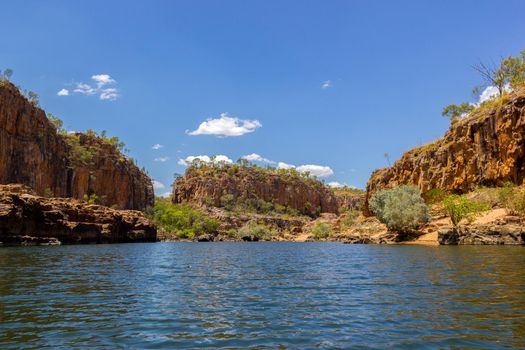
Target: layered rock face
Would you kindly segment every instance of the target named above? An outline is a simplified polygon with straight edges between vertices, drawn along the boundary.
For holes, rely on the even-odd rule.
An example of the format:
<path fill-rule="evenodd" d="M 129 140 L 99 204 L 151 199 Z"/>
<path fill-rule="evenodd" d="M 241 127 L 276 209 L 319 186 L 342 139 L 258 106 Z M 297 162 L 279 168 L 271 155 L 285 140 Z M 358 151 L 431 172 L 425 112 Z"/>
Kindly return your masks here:
<path fill-rule="evenodd" d="M 0 185 L 0 241 L 1 245 L 20 244 L 25 245 L 44 244 L 114 243 L 137 242 L 156 242 L 156 227 L 147 220 L 142 212 L 131 210 L 116 210 L 98 205 L 91 205 L 71 198 L 47 198 L 36 195 L 29 187 L 22 185 Z"/>
<path fill-rule="evenodd" d="M 314 216 L 322 212 L 336 213 L 338 209 L 337 199 L 331 190 L 318 181 L 311 179 L 306 179 L 301 176 L 269 171 L 269 170 L 250 167 L 244 167 L 223 165 L 223 166 L 189 167 L 184 176 L 177 178 L 173 186 L 172 203 L 189 203 L 219 207 L 223 206 L 225 197 L 233 202 L 262 201 L 294 209 L 303 214 Z"/>
<path fill-rule="evenodd" d="M 423 146 L 407 152 L 390 168 L 376 170 L 367 183 L 367 200 L 376 190 L 393 187 L 403 184 L 415 184 L 424 192 L 436 188 L 461 193 L 479 186 L 493 186 L 508 182 L 520 185 L 525 184 L 525 90 L 520 90 L 510 94 L 500 106 L 491 108 L 482 106 L 465 119 L 458 122 L 440 139 L 431 144 Z"/>
<path fill-rule="evenodd" d="M 100 204 L 126 209 L 142 210 L 153 205 L 154 197 L 151 179 L 121 154 L 115 146 L 96 136 L 83 134 L 67 135 L 59 134 L 42 109 L 35 106 L 22 96 L 16 87 L 8 82 L 2 81 L 0 85 L 0 184 L 19 183 L 29 186 L 40 195 L 52 195 L 58 197 L 70 197 L 82 199 L 85 195 L 89 196 L 96 195 Z"/>

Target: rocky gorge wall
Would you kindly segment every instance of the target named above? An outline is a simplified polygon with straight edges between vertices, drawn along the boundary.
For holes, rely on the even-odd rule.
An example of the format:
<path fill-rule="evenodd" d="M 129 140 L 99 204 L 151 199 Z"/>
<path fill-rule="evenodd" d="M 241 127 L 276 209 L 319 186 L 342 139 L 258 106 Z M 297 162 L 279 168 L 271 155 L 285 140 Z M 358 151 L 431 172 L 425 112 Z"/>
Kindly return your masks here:
<path fill-rule="evenodd" d="M 156 242 L 156 227 L 148 220 L 142 212 L 133 210 L 116 210 L 103 206 L 91 204 L 69 198 L 47 198 L 36 195 L 29 187 L 18 184 L 0 185 L 0 245 L 78 244 L 99 243 Z"/>
<path fill-rule="evenodd" d="M 466 192 L 479 186 L 494 186 L 509 182 L 519 185 L 525 184 L 525 90 L 521 89 L 504 96 L 494 107 L 482 106 L 465 118 L 452 125 L 443 137 L 432 143 L 406 152 L 392 167 L 377 170 L 372 173 L 367 185 L 367 201 L 376 190 L 394 187 L 403 184 L 417 185 L 424 192 L 436 188 L 459 193 Z"/>
<path fill-rule="evenodd" d="M 219 207 L 223 205 L 224 195 L 230 195 L 233 201 L 259 200 L 294 209 L 303 214 L 314 216 L 321 212 L 336 213 L 338 209 L 338 203 L 334 193 L 320 182 L 312 179 L 306 179 L 300 176 L 276 172 L 270 170 L 247 167 L 231 166 L 226 165 L 222 166 L 190 167 L 184 176 L 177 178 L 173 185 L 172 203 L 191 203 L 201 205 L 209 205 Z"/>
<path fill-rule="evenodd" d="M 143 210 L 153 205 L 154 195 L 151 179 L 129 160 L 124 157 L 118 148 L 99 137 L 78 133 L 73 135 L 57 133 L 56 127 L 47 117 L 45 112 L 26 99 L 14 85 L 4 80 L 0 85 L 0 184 L 17 183 L 29 186 L 39 195 L 51 195 L 57 197 L 70 197 L 82 199 L 86 196 L 96 195 L 100 204 L 125 209 Z"/>

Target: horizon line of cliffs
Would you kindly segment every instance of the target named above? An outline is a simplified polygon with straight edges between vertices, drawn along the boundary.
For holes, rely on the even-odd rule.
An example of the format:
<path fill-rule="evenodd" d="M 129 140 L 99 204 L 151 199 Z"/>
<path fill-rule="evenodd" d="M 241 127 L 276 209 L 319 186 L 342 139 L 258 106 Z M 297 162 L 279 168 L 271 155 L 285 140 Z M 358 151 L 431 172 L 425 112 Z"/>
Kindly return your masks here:
<path fill-rule="evenodd" d="M 18 183 L 28 186 L 39 195 L 47 197 L 59 197 L 85 199 L 106 206 L 121 209 L 145 210 L 154 205 L 154 196 L 152 180 L 119 150 L 119 139 L 100 137 L 93 133 L 67 133 L 49 119 L 44 111 L 21 94 L 18 88 L 6 80 L 2 80 L 0 86 L 0 184 Z"/>

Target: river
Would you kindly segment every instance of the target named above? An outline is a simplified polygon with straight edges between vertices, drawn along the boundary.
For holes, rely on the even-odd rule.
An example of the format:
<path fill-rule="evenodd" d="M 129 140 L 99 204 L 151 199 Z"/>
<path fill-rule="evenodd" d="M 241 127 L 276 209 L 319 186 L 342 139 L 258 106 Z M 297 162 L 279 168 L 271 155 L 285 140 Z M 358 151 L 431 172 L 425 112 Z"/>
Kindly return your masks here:
<path fill-rule="evenodd" d="M 525 348 L 525 247 L 449 246 L 434 247 L 407 246 L 346 245 L 334 243 L 168 243 L 0 248 L 0 349 L 61 348 L 116 348 L 149 349 L 222 348 L 234 349 L 376 348 L 422 349 L 447 348 Z"/>

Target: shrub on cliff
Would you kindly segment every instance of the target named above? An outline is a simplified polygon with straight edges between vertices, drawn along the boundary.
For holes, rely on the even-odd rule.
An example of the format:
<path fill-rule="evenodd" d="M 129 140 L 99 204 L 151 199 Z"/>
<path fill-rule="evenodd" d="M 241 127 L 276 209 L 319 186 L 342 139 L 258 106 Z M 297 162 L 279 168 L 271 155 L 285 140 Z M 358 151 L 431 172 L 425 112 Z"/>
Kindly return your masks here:
<path fill-rule="evenodd" d="M 321 223 L 317 222 L 313 227 L 311 233 L 312 231 L 312 236 L 317 240 L 324 239 L 328 238 L 332 233 L 332 229 L 329 225 L 325 223 Z"/>
<path fill-rule="evenodd" d="M 176 234 L 179 238 L 192 238 L 196 235 L 200 234 L 215 233 L 219 225 L 216 220 L 186 205 L 176 205 L 165 199 L 157 199 L 153 209 L 152 220 L 159 228 L 165 232 Z"/>
<path fill-rule="evenodd" d="M 497 190 L 499 204 L 508 210 L 509 214 L 514 215 L 521 215 L 525 214 L 525 193 L 518 187 L 511 184 L 507 184 L 506 186 L 502 187 Z"/>
<path fill-rule="evenodd" d="M 238 240 L 251 241 L 270 241 L 275 232 L 271 229 L 265 225 L 259 224 L 255 221 L 252 220 L 247 223 L 238 230 L 236 235 Z"/>
<path fill-rule="evenodd" d="M 479 203 L 469 199 L 464 195 L 450 195 L 445 198 L 443 202 L 446 213 L 450 216 L 451 221 L 453 225 L 457 227 L 463 219 L 471 220 L 481 212 L 489 209 L 489 206 L 483 203 Z"/>
<path fill-rule="evenodd" d="M 421 225 L 430 221 L 429 209 L 421 196 L 420 190 L 414 186 L 404 185 L 399 187 L 387 190 L 380 191 L 373 195 L 370 201 L 370 208 L 379 220 L 387 226 L 389 230 L 400 232 L 405 232 L 416 229 Z"/>

